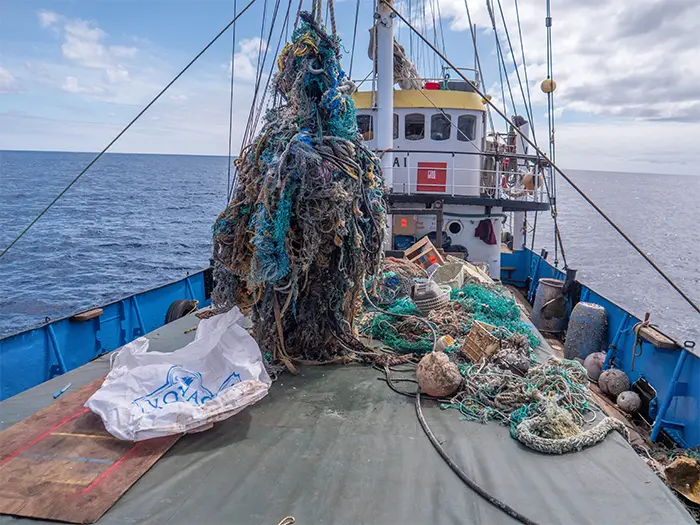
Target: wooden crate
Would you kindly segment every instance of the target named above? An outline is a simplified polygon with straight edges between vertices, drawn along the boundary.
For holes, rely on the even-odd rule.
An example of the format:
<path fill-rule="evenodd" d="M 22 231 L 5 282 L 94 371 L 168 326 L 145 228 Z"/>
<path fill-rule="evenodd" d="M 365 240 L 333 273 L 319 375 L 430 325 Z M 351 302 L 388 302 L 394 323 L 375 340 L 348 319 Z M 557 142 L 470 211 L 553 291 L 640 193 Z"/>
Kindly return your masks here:
<path fill-rule="evenodd" d="M 497 327 L 478 321 L 474 321 L 473 325 L 467 336 L 464 344 L 461 350 L 463 354 L 474 362 L 477 362 L 483 358 L 489 359 L 500 347 L 500 340 L 490 333 L 498 329 Z"/>
<path fill-rule="evenodd" d="M 440 253 L 426 236 L 421 239 L 404 252 L 406 259 L 426 269 L 436 263 L 441 265 L 444 264 L 444 259 Z"/>

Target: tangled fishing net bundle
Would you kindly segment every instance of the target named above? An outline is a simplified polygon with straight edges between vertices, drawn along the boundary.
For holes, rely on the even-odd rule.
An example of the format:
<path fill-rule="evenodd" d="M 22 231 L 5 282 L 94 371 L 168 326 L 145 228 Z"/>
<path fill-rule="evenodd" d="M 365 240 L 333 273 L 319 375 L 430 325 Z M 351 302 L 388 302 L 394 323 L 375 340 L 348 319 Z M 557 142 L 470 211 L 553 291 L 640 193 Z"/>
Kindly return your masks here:
<path fill-rule="evenodd" d="M 242 152 L 237 162 L 238 178 L 232 200 L 213 225 L 216 287 L 212 297 L 215 309 L 222 311 L 237 305 L 251 314 L 256 338 L 262 350 L 272 361 L 309 360 L 326 362 L 346 353 L 347 349 L 360 344 L 352 337 L 350 327 L 360 301 L 361 283 L 380 270 L 386 218 L 385 189 L 377 158 L 361 143 L 357 129 L 354 104 L 351 95 L 355 88 L 340 67 L 339 39 L 330 36 L 306 13 L 301 13 L 301 23 L 279 56 L 274 88 L 283 103 L 267 111 L 262 131 Z"/>
<path fill-rule="evenodd" d="M 540 365 L 531 360 L 531 366 L 525 370 L 514 368 L 504 355 L 496 353 L 488 362 L 460 364 L 459 369 L 464 379 L 464 389 L 449 402 L 441 405 L 442 409 L 457 409 L 466 420 L 485 422 L 495 420 L 510 426 L 511 436 L 530 448 L 544 453 L 559 454 L 575 451 L 601 442 L 612 429 L 626 435 L 624 423 L 607 416 L 590 428 L 585 427 L 597 418 L 591 404 L 586 371 L 579 362 L 553 357 Z"/>
<path fill-rule="evenodd" d="M 433 324 L 438 335 L 450 335 L 456 342 L 449 350 L 460 349 L 475 320 L 497 327 L 505 335 L 520 334 L 526 336 L 528 345 L 533 349 L 539 346 L 540 340 L 520 318 L 520 310 L 515 301 L 503 288 L 491 287 L 470 283 L 457 290 L 451 291 L 450 300 L 446 307 L 433 310 L 425 316 L 419 313 L 413 301 L 405 295 L 400 293 L 405 287 L 402 283 L 405 278 L 400 278 L 395 267 L 385 272 L 385 287 L 389 286 L 390 290 L 377 292 L 382 297 L 398 296 L 385 308 L 387 313 L 372 309 L 371 305 L 364 314 L 359 324 L 361 333 L 372 336 L 382 342 L 396 352 L 424 354 L 433 349 L 433 333 L 423 319 Z M 393 274 L 396 274 L 397 284 L 391 289 Z"/>

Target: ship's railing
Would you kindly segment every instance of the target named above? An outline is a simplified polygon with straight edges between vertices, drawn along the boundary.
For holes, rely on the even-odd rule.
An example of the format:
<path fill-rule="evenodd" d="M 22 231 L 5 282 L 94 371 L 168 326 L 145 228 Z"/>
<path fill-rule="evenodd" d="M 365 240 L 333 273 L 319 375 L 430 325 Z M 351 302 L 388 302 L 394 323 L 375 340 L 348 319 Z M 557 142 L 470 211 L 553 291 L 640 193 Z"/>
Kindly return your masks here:
<path fill-rule="evenodd" d="M 396 83 L 407 80 L 412 81 L 417 81 L 424 85 L 428 82 L 439 82 L 441 85 L 446 82 L 453 82 L 461 85 L 465 84 L 459 77 L 453 78 L 448 75 L 452 68 L 450 68 L 443 66 L 443 75 L 434 77 L 395 77 L 394 80 Z M 480 84 L 480 79 L 478 69 L 467 67 L 459 67 L 458 70 L 466 73 L 468 76 L 471 75 L 470 81 L 479 89 Z M 370 76 L 362 79 L 352 79 L 358 90 L 361 85 L 367 83 L 374 83 Z M 472 87 L 467 87 L 466 91 L 473 92 Z"/>
<path fill-rule="evenodd" d="M 525 201 L 526 202 L 548 202 L 546 188 L 551 186 L 551 175 L 543 164 L 542 159 L 529 155 L 423 150 L 395 150 L 393 156 L 401 158 L 399 164 L 383 170 L 391 171 L 393 193 L 410 195 L 417 194 L 440 194 L 454 196 L 476 196 L 488 198 Z M 457 166 L 455 160 L 460 156 L 479 157 L 478 166 L 468 167 Z M 435 170 L 443 181 L 433 182 L 424 178 L 419 181 L 419 170 Z M 533 175 L 532 189 L 525 189 L 524 179 L 527 174 Z M 445 167 L 419 165 L 427 162 L 445 162 Z M 464 180 L 472 181 L 472 183 L 460 183 Z"/>

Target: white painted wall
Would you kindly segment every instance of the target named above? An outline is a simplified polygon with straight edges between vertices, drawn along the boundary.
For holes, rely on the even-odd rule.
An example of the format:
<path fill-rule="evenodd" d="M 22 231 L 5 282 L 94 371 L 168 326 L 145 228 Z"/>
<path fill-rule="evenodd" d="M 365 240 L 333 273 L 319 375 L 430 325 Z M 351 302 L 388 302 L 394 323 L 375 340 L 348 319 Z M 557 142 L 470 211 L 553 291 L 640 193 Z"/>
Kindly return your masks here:
<path fill-rule="evenodd" d="M 481 160 L 479 155 L 462 155 L 458 153 L 479 153 L 482 142 L 483 121 L 481 112 L 464 110 L 445 109 L 444 113 L 452 119 L 453 125 L 450 129 L 450 138 L 446 140 L 432 140 L 431 135 L 431 121 L 433 115 L 441 115 L 442 111 L 437 109 L 415 108 L 395 108 L 394 112 L 399 118 L 398 126 L 399 137 L 394 139 L 392 171 L 391 176 L 385 178 L 393 180 L 393 192 L 405 194 L 426 193 L 417 191 L 417 172 L 418 162 L 446 162 L 447 168 L 446 195 L 480 196 L 480 180 Z M 408 140 L 404 137 L 405 116 L 414 113 L 422 113 L 425 117 L 425 134 L 422 140 Z M 457 122 L 460 115 L 469 115 L 474 117 L 474 141 L 461 141 L 457 139 Z M 357 115 L 372 115 L 373 119 L 377 119 L 377 112 L 373 110 L 358 110 Z M 377 149 L 376 134 L 374 139 L 365 142 L 370 149 Z M 427 153 L 415 153 L 416 149 Z M 374 122 L 375 130 L 378 123 Z"/>
<path fill-rule="evenodd" d="M 490 276 L 495 279 L 500 279 L 500 266 L 502 223 L 503 217 L 491 217 L 497 243 L 493 245 L 488 245 L 475 236 L 474 232 L 482 218 L 467 218 L 450 216 L 450 212 L 463 215 L 485 215 L 485 208 L 481 206 L 444 205 L 444 214 L 443 231 L 450 235 L 453 245 L 459 244 L 465 246 L 469 252 L 468 261 L 476 263 L 487 263 L 490 268 Z M 419 239 L 435 229 L 435 217 L 430 215 L 417 217 L 417 227 L 416 238 Z M 460 233 L 454 234 L 449 231 L 449 226 L 452 222 L 457 223 L 462 227 Z M 422 204 L 402 204 L 400 208 L 423 208 Z M 493 207 L 492 214 L 502 214 L 502 208 Z"/>

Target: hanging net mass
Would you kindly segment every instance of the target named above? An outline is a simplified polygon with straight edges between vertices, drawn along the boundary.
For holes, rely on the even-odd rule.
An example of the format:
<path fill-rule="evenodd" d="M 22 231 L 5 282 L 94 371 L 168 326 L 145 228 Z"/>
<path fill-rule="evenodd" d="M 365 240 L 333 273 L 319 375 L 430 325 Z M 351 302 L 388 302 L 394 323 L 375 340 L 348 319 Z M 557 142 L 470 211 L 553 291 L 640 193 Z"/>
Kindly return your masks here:
<path fill-rule="evenodd" d="M 380 269 L 386 218 L 383 181 L 377 159 L 361 142 L 356 123 L 354 103 L 350 97 L 355 88 L 339 65 L 339 40 L 329 35 L 306 13 L 302 13 L 300 25 L 279 56 L 274 88 L 282 103 L 268 110 L 261 131 L 251 144 L 244 147 L 237 162 L 238 178 L 232 200 L 213 226 L 216 287 L 212 296 L 215 309 L 225 311 L 236 305 L 250 312 L 260 349 L 277 361 L 293 358 L 323 361 L 331 360 L 359 343 L 351 335 L 350 325 L 360 303 L 363 278 L 375 275 Z"/>

